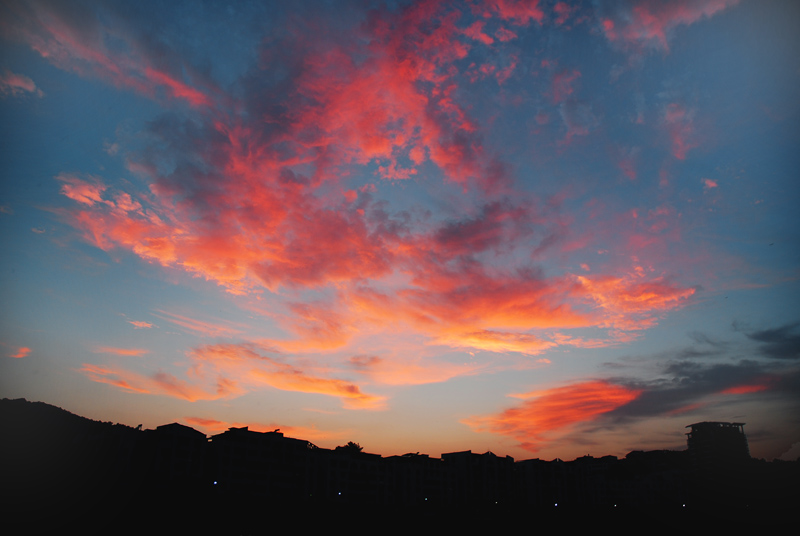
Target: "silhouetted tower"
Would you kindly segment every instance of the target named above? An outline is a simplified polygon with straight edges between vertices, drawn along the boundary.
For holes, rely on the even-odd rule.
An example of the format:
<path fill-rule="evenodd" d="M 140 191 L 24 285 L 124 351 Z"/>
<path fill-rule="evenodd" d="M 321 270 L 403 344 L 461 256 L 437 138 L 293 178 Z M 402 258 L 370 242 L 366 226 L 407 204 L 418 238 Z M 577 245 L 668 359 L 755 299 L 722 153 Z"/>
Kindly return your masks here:
<path fill-rule="evenodd" d="M 687 434 L 688 450 L 695 463 L 700 466 L 708 466 L 723 463 L 740 462 L 750 458 L 748 443 L 743 429 L 744 423 L 710 422 L 701 422 L 686 426 L 692 430 Z"/>

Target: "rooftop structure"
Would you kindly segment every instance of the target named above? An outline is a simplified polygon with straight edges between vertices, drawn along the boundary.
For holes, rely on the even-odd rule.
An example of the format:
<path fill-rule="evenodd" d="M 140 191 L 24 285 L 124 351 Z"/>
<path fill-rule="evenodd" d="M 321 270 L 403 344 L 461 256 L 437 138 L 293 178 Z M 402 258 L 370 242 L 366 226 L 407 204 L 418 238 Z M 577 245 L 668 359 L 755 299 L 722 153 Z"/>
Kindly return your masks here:
<path fill-rule="evenodd" d="M 744 423 L 714 422 L 701 422 L 688 425 L 691 431 L 687 433 L 687 441 L 688 449 L 697 465 L 709 465 L 717 463 L 728 463 L 750 459 L 748 443 L 743 429 Z"/>

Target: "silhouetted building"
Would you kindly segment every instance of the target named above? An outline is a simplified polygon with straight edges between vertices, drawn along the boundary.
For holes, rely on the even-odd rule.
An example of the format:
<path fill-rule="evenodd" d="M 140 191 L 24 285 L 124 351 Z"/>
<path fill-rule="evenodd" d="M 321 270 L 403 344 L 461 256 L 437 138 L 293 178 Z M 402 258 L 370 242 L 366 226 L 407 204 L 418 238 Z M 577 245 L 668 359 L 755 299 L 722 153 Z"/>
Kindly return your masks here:
<path fill-rule="evenodd" d="M 448 500 L 458 504 L 466 505 L 475 504 L 507 504 L 513 496 L 514 472 L 514 460 L 511 456 L 499 457 L 491 452 L 481 454 L 473 453 L 469 450 L 464 452 L 442 453 L 442 460 L 446 470 L 452 473 L 453 477 L 448 494 Z"/>
<path fill-rule="evenodd" d="M 750 459 L 749 449 L 746 437 L 743 430 L 744 423 L 710 422 L 701 422 L 686 426 L 692 430 L 687 433 L 688 450 L 695 464 L 700 467 L 718 464 L 726 464 L 744 461 Z"/>
<path fill-rule="evenodd" d="M 154 458 L 152 468 L 158 476 L 161 482 L 168 482 L 190 484 L 199 484 L 205 470 L 207 445 L 206 435 L 190 427 L 177 423 L 158 426 L 155 430 L 147 430 L 146 433 L 151 442 Z"/>
<path fill-rule="evenodd" d="M 386 457 L 363 452 L 357 443 L 328 450 L 275 432 L 256 432 L 242 426 L 210 437 L 177 422 L 144 431 L 117 424 L 92 421 L 45 404 L 1 400 L 0 427 L 6 434 L 0 442 L 0 495 L 9 512 L 38 523 L 38 511 L 46 509 L 59 519 L 83 524 L 85 504 L 99 505 L 107 524 L 131 512 L 142 513 L 146 520 L 163 518 L 173 512 L 204 511 L 221 527 L 237 518 L 237 533 L 253 533 L 268 516 L 302 516 L 315 511 L 319 520 L 344 520 L 355 514 L 377 520 L 461 519 L 471 530 L 476 520 L 493 520 L 532 514 L 573 520 L 572 512 L 632 512 L 643 509 L 671 512 L 765 512 L 784 515 L 797 505 L 800 462 L 769 462 L 750 458 L 742 423 L 699 422 L 688 426 L 688 451 L 633 451 L 624 458 L 584 456 L 573 461 L 532 459 L 515 462 L 513 457 L 467 451 L 444 453 L 440 459 L 417 453 Z M 30 532 L 48 532 L 36 525 Z"/>
<path fill-rule="evenodd" d="M 310 451 L 316 447 L 304 440 L 288 438 L 278 431 L 263 433 L 249 430 L 248 427 L 231 428 L 225 432 L 211 436 L 209 444 L 211 448 L 211 479 L 215 488 L 223 493 L 246 494 L 253 497 L 268 498 L 282 501 L 303 499 L 306 493 Z"/>

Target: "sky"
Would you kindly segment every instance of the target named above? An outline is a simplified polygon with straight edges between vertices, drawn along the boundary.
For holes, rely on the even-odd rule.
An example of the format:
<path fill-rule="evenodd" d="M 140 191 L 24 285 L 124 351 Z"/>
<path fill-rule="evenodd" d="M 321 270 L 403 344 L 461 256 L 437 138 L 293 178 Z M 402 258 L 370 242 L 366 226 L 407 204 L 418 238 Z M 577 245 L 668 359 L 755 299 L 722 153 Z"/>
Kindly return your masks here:
<path fill-rule="evenodd" d="M 703 421 L 744 422 L 752 456 L 768 459 L 800 457 L 800 172 L 800 31 L 800 4 L 789 1 L 720 0 L 576 2 L 493 0 L 246 2 L 9 1 L 0 7 L 0 397 L 45 401 L 89 418 L 151 428 L 176 421 L 213 435 L 234 426 L 273 430 L 329 448 L 352 441 L 379 455 L 489 451 L 521 460 L 623 455 L 633 450 L 685 449 L 687 425 Z"/>

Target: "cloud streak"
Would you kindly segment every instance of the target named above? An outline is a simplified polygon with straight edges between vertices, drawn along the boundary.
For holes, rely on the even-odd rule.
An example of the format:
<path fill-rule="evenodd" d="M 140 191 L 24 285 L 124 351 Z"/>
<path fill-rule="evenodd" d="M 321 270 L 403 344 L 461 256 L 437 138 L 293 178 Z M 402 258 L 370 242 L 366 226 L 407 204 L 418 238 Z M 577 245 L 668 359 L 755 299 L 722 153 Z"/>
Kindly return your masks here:
<path fill-rule="evenodd" d="M 639 395 L 640 391 L 600 380 L 593 380 L 514 396 L 524 400 L 521 404 L 491 416 L 470 418 L 462 421 L 477 432 L 487 432 L 511 437 L 518 441 L 521 447 L 532 452 L 540 450 L 544 444 L 553 440 L 553 434 L 562 433 L 576 424 L 590 422 L 602 415 L 607 413 L 636 399 Z"/>

